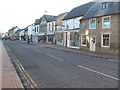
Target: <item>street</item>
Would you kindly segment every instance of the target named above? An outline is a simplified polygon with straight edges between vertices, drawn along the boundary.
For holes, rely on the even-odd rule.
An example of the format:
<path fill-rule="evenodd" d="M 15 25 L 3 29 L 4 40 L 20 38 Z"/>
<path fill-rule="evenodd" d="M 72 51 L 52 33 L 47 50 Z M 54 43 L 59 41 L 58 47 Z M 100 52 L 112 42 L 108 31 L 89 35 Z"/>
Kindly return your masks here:
<path fill-rule="evenodd" d="M 25 42 L 15 41 L 3 41 L 3 42 L 14 54 L 25 69 L 26 71 L 37 85 L 41 88 L 117 88 L 119 79 L 118 78 L 118 62 L 109 60 L 104 58 L 99 58 L 85 55 L 75 54 L 77 53 L 68 52 L 60 50 L 49 48 L 48 48 L 41 46 L 37 46 L 33 44 L 29 44 Z"/>

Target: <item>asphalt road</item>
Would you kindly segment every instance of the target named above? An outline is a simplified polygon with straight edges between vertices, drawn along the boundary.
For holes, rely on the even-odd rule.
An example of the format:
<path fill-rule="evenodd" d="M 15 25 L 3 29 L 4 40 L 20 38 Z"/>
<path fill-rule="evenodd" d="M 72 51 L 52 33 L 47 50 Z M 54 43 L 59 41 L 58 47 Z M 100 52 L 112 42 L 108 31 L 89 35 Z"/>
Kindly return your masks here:
<path fill-rule="evenodd" d="M 3 43 L 7 45 L 10 50 L 12 51 L 19 61 L 24 67 L 27 72 L 36 84 L 41 88 L 117 88 L 118 86 L 118 62 L 114 61 L 111 61 L 107 59 L 102 58 L 98 58 L 89 56 L 83 55 L 78 54 L 55 49 L 43 47 L 25 43 L 26 42 L 14 41 L 3 41 Z"/>

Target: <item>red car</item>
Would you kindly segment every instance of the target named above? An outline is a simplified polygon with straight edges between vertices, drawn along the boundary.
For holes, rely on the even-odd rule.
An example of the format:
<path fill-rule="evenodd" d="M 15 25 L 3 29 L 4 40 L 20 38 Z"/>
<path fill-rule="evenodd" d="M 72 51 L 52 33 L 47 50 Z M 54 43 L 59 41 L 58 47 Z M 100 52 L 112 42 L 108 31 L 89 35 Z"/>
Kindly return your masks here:
<path fill-rule="evenodd" d="M 15 38 L 10 38 L 10 40 L 15 40 Z"/>

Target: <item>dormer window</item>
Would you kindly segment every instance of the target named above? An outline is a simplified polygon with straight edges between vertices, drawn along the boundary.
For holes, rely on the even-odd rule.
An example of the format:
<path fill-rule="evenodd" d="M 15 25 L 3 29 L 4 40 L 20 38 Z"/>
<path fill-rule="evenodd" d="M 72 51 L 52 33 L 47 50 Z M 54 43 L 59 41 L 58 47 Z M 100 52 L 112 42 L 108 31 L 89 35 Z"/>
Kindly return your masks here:
<path fill-rule="evenodd" d="M 102 4 L 102 9 L 104 9 L 108 8 L 108 4 L 109 3 L 105 2 L 103 3 Z"/>

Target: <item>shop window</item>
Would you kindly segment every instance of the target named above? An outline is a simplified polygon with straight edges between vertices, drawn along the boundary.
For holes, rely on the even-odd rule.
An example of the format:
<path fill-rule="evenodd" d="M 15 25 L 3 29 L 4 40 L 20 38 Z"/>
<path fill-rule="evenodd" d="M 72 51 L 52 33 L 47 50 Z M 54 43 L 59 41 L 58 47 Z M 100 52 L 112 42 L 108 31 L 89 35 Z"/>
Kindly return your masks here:
<path fill-rule="evenodd" d="M 74 46 L 79 47 L 79 32 L 70 32 L 70 46 Z"/>
<path fill-rule="evenodd" d="M 102 34 L 102 47 L 109 47 L 110 45 L 110 34 Z"/>
<path fill-rule="evenodd" d="M 89 29 L 96 29 L 96 19 L 90 19 L 89 22 Z"/>
<path fill-rule="evenodd" d="M 82 35 L 82 46 L 86 46 L 87 44 L 87 42 L 86 35 Z"/>
<path fill-rule="evenodd" d="M 110 23 L 111 19 L 109 15 L 108 17 L 103 17 L 103 25 L 102 23 L 103 28 L 110 28 Z"/>
<path fill-rule="evenodd" d="M 58 42 L 59 44 L 63 44 L 63 33 L 59 33 L 58 36 Z"/>

